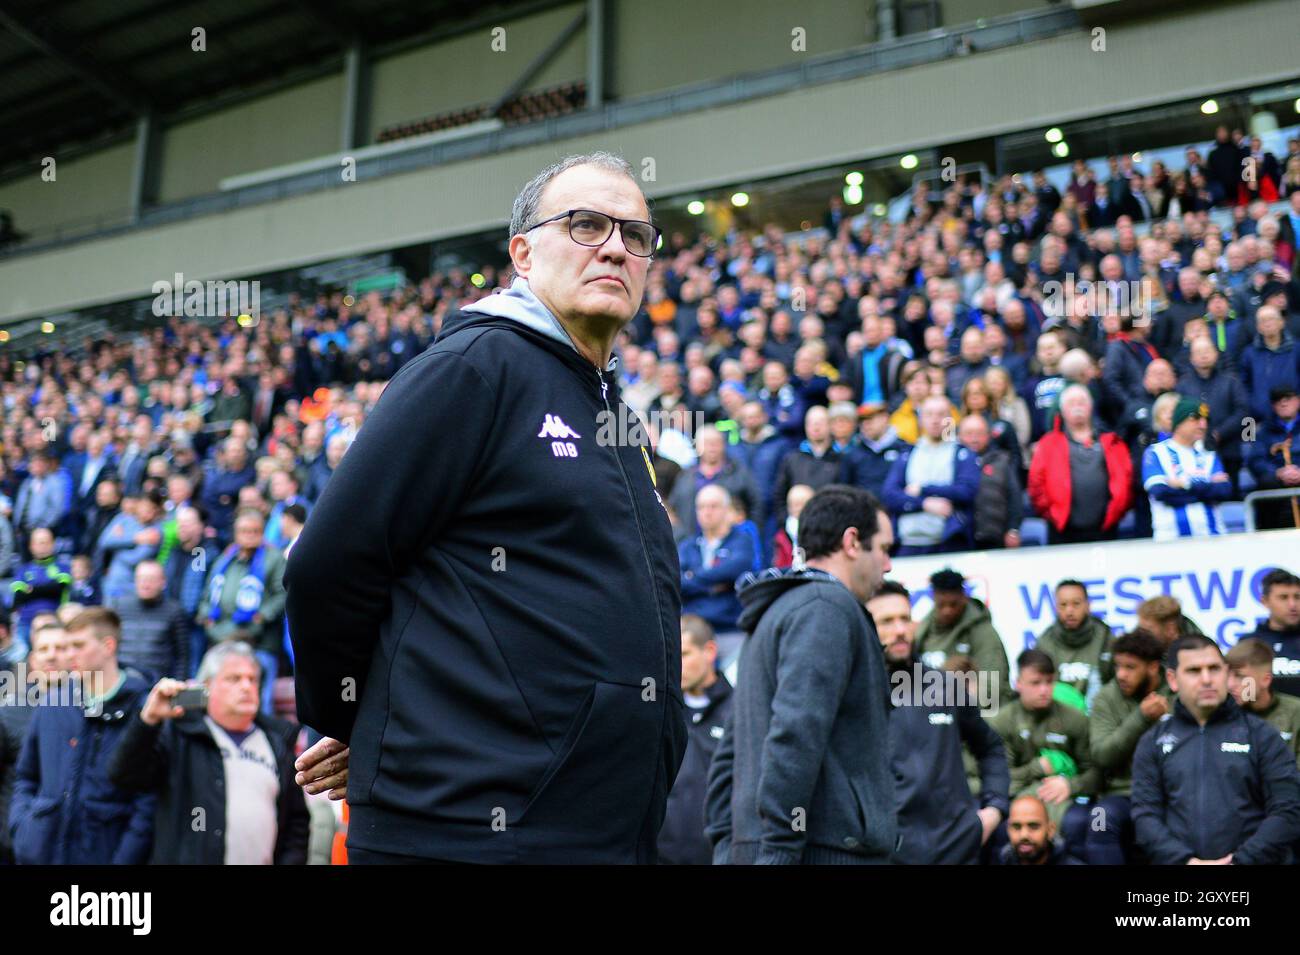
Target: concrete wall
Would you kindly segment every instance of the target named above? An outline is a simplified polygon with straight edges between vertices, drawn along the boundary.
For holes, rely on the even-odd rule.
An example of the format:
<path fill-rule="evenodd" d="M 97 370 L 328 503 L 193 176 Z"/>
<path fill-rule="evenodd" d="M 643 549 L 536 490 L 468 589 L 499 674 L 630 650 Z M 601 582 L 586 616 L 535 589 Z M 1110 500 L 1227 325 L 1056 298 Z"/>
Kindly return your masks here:
<path fill-rule="evenodd" d="M 55 180 L 47 182 L 41 178 L 41 167 L 38 163 L 29 175 L 0 185 L 0 209 L 8 209 L 13 214 L 15 225 L 20 231 L 42 230 L 56 224 L 123 218 L 128 215 L 130 188 L 135 149 L 132 141 L 74 159 L 56 162 L 54 168 Z"/>
<path fill-rule="evenodd" d="M 217 191 L 219 182 L 228 176 L 268 168 L 337 151 L 341 138 L 343 78 L 341 73 L 315 80 L 166 129 L 162 138 L 159 201 L 166 202 Z"/>

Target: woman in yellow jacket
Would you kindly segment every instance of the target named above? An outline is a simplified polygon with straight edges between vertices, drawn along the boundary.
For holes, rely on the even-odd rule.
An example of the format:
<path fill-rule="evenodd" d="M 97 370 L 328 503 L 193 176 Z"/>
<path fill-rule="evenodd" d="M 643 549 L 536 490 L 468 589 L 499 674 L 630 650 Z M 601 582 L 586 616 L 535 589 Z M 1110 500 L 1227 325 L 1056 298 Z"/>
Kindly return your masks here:
<path fill-rule="evenodd" d="M 920 405 L 931 393 L 931 382 L 925 365 L 918 361 L 912 361 L 905 366 L 900 376 L 905 399 L 891 415 L 890 423 L 900 439 L 914 445 L 920 436 L 918 414 Z M 949 402 L 950 412 L 954 425 L 961 419 L 960 411 Z"/>

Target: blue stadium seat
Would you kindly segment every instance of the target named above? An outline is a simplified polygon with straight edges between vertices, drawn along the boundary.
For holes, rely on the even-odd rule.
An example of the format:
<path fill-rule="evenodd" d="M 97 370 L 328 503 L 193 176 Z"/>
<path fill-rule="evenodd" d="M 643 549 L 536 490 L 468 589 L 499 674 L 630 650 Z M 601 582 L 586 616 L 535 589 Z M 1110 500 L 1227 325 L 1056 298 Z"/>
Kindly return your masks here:
<path fill-rule="evenodd" d="M 1046 521 L 1041 518 L 1030 517 L 1023 520 L 1020 528 L 1021 546 L 1046 546 L 1048 542 L 1047 525 Z"/>
<path fill-rule="evenodd" d="M 1246 509 L 1244 503 L 1239 501 L 1228 501 L 1220 504 L 1217 510 L 1229 533 L 1239 533 L 1246 531 Z"/>
<path fill-rule="evenodd" d="M 1238 488 L 1239 492 L 1243 498 L 1248 494 L 1255 490 L 1259 489 L 1258 483 L 1249 467 L 1242 466 L 1238 476 Z"/>

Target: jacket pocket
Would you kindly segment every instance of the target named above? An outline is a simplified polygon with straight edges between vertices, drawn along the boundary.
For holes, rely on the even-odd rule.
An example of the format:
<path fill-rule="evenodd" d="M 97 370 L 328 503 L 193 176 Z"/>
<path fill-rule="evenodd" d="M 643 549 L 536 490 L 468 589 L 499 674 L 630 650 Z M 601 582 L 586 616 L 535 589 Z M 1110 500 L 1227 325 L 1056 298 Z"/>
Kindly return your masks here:
<path fill-rule="evenodd" d="M 129 804 L 87 799 L 84 803 L 80 835 L 76 840 L 86 856 L 76 861 L 86 864 L 110 864 L 125 832 L 134 807 Z"/>
<path fill-rule="evenodd" d="M 641 686 L 597 682 L 582 704 L 552 761 L 532 793 L 518 822 L 521 847 L 562 849 L 575 860 L 596 855 L 631 860 L 657 784 L 664 779 L 662 724 L 667 700 L 644 700 Z"/>
<path fill-rule="evenodd" d="M 58 811 L 62 803 L 61 797 L 39 796 L 33 799 L 30 812 L 13 833 L 13 850 L 15 861 L 20 864 L 48 864 L 53 861 L 55 841 L 62 816 Z"/>

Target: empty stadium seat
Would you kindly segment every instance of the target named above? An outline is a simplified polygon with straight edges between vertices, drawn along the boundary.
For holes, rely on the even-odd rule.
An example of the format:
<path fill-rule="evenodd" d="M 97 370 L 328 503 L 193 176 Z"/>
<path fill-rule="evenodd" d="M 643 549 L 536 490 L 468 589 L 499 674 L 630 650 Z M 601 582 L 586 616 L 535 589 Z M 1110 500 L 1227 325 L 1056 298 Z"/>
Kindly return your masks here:
<path fill-rule="evenodd" d="M 1046 546 L 1048 542 L 1048 530 L 1046 521 L 1041 518 L 1030 517 L 1023 520 L 1020 528 L 1021 546 Z"/>
<path fill-rule="evenodd" d="M 1246 530 L 1246 507 L 1244 503 L 1239 501 L 1228 501 L 1220 504 L 1218 510 L 1219 515 L 1229 533 L 1239 533 Z"/>

